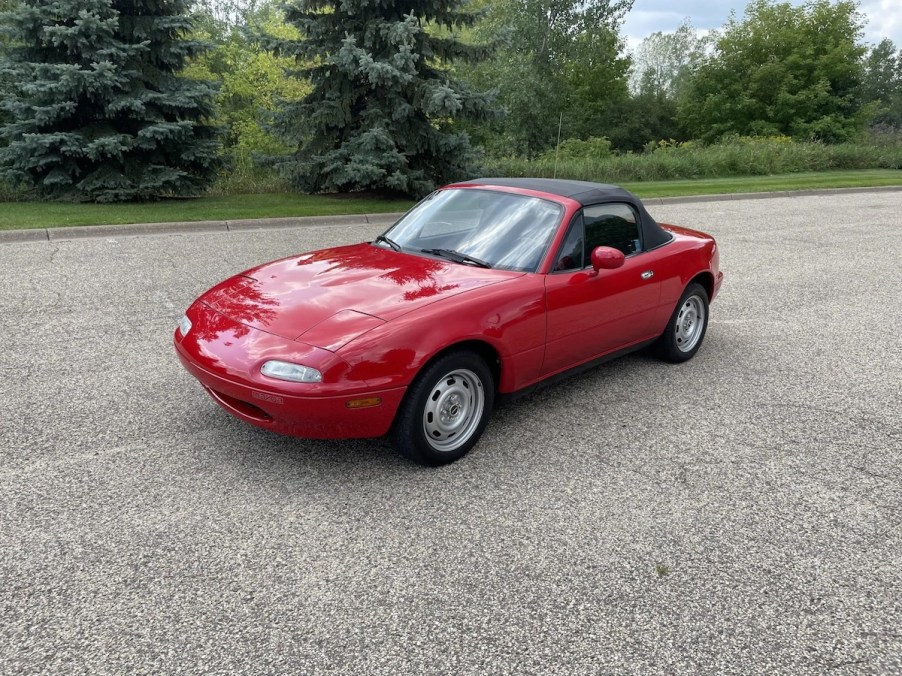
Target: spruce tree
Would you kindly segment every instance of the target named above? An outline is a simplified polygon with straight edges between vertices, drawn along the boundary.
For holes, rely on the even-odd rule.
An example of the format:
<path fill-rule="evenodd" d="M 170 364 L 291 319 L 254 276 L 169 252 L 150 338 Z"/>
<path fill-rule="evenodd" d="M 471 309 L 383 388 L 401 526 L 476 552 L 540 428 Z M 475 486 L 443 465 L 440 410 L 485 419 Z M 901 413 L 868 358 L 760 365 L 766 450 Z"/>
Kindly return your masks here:
<path fill-rule="evenodd" d="M 476 154 L 466 133 L 454 129 L 454 119 L 480 120 L 495 115 L 490 94 L 475 92 L 454 78 L 449 67 L 455 60 L 476 61 L 491 54 L 491 46 L 465 45 L 454 30 L 474 24 L 479 15 L 461 10 L 461 0 L 296 0 L 284 7 L 287 21 L 299 29 L 302 40 L 269 42 L 278 53 L 295 56 L 301 66 L 295 75 L 309 78 L 314 89 L 299 102 L 284 103 L 273 119 L 273 129 L 295 153 L 271 159 L 288 181 L 304 192 L 379 190 L 422 196 L 439 184 L 467 177 L 474 171 Z"/>
<path fill-rule="evenodd" d="M 7 114 L 0 136 L 8 145 L 0 149 L 0 166 L 7 179 L 32 185 L 43 197 L 108 202 L 196 194 L 211 182 L 219 165 L 219 130 L 211 124 L 215 91 L 209 84 L 178 76 L 186 60 L 206 47 L 187 38 L 192 26 L 187 0 L 26 0 L 3 17 L 3 32 L 9 41 L 0 71 L 10 85 L 1 105 Z"/>

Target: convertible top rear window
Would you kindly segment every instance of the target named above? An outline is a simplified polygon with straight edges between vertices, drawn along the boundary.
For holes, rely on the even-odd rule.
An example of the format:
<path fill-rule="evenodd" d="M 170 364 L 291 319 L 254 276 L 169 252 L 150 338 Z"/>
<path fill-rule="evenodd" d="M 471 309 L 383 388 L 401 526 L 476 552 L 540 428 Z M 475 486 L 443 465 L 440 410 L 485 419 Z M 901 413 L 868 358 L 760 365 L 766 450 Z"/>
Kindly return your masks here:
<path fill-rule="evenodd" d="M 417 252 L 434 249 L 450 250 L 486 262 L 495 268 L 519 271 L 536 271 L 559 225 L 564 211 L 561 205 L 545 199 L 497 191 L 477 189 L 449 189 L 435 192 L 417 205 L 385 234 L 407 251 Z"/>

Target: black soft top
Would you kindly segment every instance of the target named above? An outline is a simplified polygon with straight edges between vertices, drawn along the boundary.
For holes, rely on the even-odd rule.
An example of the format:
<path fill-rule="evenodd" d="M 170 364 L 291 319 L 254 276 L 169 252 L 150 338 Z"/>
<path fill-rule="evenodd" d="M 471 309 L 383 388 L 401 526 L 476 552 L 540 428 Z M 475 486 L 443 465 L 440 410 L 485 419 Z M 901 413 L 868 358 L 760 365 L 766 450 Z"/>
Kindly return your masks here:
<path fill-rule="evenodd" d="M 630 192 L 618 186 L 585 181 L 539 178 L 479 178 L 466 181 L 466 184 L 517 188 L 538 191 L 571 199 L 585 206 L 611 202 L 627 203 L 633 206 L 639 214 L 640 225 L 642 232 L 643 249 L 647 250 L 666 244 L 674 237 L 671 233 L 661 228 L 648 213 L 640 199 Z"/>

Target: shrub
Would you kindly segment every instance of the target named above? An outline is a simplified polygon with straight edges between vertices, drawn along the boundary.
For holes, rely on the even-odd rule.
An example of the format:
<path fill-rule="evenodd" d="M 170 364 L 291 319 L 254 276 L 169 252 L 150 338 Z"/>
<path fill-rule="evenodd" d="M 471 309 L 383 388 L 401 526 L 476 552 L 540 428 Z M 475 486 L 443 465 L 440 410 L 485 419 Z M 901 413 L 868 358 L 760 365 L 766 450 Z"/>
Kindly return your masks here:
<path fill-rule="evenodd" d="M 605 137 L 591 137 L 585 140 L 570 138 L 562 141 L 556 149 L 551 149 L 540 156 L 539 160 L 590 160 L 602 158 L 611 156 L 611 142 Z"/>
<path fill-rule="evenodd" d="M 292 192 L 290 188 L 274 168 L 260 165 L 256 158 L 256 153 L 245 148 L 236 147 L 231 152 L 229 166 L 221 171 L 208 194 L 217 195 L 278 193 Z"/>
<path fill-rule="evenodd" d="M 902 143 L 826 145 L 812 142 L 795 142 L 785 136 L 772 137 L 734 137 L 726 142 L 705 146 L 690 142 L 684 143 L 661 141 L 649 147 L 641 154 L 612 155 L 592 158 L 559 158 L 556 167 L 553 157 L 543 156 L 534 161 L 515 158 L 486 160 L 487 169 L 492 175 L 552 177 L 619 183 L 624 182 L 785 174 L 816 171 L 866 169 L 902 169 Z"/>

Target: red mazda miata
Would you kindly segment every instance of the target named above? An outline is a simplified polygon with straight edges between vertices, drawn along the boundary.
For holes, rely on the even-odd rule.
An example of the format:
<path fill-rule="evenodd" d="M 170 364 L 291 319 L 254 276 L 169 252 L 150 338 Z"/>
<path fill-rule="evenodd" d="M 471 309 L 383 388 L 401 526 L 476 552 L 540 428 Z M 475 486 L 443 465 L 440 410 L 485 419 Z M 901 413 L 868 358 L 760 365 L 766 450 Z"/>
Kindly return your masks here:
<path fill-rule="evenodd" d="M 634 194 L 610 185 L 549 179 L 480 179 L 444 187 L 425 198 L 375 241 L 296 255 L 243 272 L 208 290 L 190 306 L 175 332 L 175 348 L 183 364 L 222 408 L 240 419 L 269 430 L 307 438 L 373 437 L 388 434 L 400 454 L 420 464 L 439 465 L 461 458 L 479 440 L 499 396 L 523 392 L 542 383 L 651 344 L 662 358 L 673 363 L 688 360 L 698 351 L 706 331 L 710 305 L 722 283 L 716 243 L 708 234 L 655 222 Z"/>

